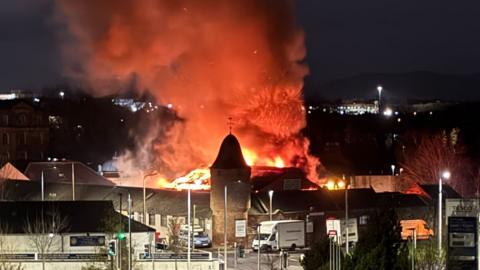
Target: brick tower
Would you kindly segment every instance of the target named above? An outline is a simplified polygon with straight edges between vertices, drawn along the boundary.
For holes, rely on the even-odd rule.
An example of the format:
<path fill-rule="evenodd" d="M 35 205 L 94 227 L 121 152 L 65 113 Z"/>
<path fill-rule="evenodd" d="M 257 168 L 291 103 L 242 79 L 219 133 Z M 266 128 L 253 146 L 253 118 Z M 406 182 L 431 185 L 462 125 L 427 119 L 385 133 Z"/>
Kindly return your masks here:
<path fill-rule="evenodd" d="M 213 231 L 212 236 L 213 244 L 217 246 L 223 245 L 224 239 L 224 193 L 226 185 L 228 190 L 227 199 L 227 233 L 228 245 L 232 245 L 235 241 L 239 242 L 245 239 L 235 239 L 235 219 L 242 219 L 247 220 L 247 212 L 250 207 L 250 181 L 251 169 L 246 163 L 243 156 L 240 145 L 237 139 L 234 135 L 230 134 L 224 138 L 216 159 L 210 168 L 211 176 L 210 207 L 212 211 Z"/>

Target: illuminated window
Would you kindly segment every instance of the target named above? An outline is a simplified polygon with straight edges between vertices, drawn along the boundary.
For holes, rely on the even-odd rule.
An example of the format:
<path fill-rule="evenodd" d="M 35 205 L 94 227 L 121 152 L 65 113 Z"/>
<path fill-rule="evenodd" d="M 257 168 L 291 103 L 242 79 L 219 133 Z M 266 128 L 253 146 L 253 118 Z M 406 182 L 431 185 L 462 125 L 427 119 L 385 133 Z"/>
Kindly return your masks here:
<path fill-rule="evenodd" d="M 359 224 L 362 225 L 366 225 L 368 222 L 369 216 L 367 215 L 363 215 L 359 217 Z"/>

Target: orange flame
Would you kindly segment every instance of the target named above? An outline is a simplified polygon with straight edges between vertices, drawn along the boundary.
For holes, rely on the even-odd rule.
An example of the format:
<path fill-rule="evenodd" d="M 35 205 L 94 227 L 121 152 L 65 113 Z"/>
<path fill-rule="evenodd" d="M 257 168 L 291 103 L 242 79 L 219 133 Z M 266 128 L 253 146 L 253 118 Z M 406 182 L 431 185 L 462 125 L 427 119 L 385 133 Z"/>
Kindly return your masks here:
<path fill-rule="evenodd" d="M 162 177 L 158 178 L 157 183 L 158 187 L 168 189 L 185 190 L 183 189 L 200 190 L 210 190 L 210 170 L 207 168 L 200 168 L 194 170 L 190 172 L 184 176 L 179 177 L 171 182 Z"/>
<path fill-rule="evenodd" d="M 255 165 L 256 162 L 258 158 L 257 154 L 251 150 L 246 148 L 242 148 L 242 153 L 244 157 L 245 161 L 249 167 Z"/>

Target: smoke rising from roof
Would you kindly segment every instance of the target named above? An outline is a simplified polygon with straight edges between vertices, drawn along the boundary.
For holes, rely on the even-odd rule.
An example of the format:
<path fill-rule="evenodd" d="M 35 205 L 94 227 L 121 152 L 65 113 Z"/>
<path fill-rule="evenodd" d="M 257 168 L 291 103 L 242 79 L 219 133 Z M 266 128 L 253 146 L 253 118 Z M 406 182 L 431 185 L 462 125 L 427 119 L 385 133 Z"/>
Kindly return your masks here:
<path fill-rule="evenodd" d="M 305 54 L 303 31 L 298 27 L 293 16 L 293 2 L 286 0 L 243 0 L 239 1 L 219 0 L 139 0 L 57 1 L 58 16 L 67 27 L 63 50 L 66 75 L 98 95 L 118 93 L 134 84 L 137 90 L 151 92 L 161 104 L 169 104 L 183 120 L 177 122 L 159 138 L 151 140 L 156 161 L 155 165 L 169 177 L 180 174 L 203 163 L 208 164 L 213 161 L 221 141 L 228 131 L 227 120 L 229 116 L 234 119 L 233 129 L 243 146 L 253 149 L 260 156 L 272 156 L 279 153 L 291 166 L 317 165 L 318 161 L 308 156 L 308 141 L 299 134 L 306 123 L 302 96 L 303 78 L 309 72 L 303 61 Z M 154 126 L 145 128 L 157 134 Z"/>

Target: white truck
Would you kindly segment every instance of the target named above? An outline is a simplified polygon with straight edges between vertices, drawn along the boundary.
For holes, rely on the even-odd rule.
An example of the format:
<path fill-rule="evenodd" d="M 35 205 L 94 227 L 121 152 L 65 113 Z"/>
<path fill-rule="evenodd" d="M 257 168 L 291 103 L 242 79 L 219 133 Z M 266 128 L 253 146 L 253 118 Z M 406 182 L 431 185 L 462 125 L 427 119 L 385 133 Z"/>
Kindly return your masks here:
<path fill-rule="evenodd" d="M 260 251 L 277 251 L 283 249 L 293 250 L 297 248 L 305 247 L 305 222 L 301 220 L 278 220 L 274 221 L 265 221 L 260 223 L 259 230 L 252 243 L 252 249 L 256 252 L 260 246 Z"/>

